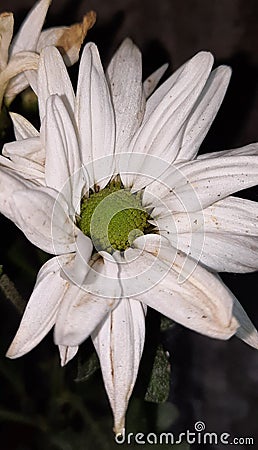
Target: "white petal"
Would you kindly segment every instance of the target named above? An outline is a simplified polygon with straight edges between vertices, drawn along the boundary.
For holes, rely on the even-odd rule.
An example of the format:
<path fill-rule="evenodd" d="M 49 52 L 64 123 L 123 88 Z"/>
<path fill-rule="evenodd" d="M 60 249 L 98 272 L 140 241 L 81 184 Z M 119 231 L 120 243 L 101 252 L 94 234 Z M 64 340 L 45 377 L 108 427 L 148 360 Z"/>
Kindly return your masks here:
<path fill-rule="evenodd" d="M 185 65 L 177 80 L 173 80 L 172 85 L 164 97 L 159 98 L 159 102 L 153 110 L 152 106 L 148 110 L 148 102 L 153 103 L 151 96 L 147 103 L 146 113 L 142 124 L 131 144 L 129 151 L 150 155 L 154 155 L 170 163 L 174 161 L 178 153 L 184 132 L 185 122 L 201 92 L 207 80 L 212 66 L 213 60 L 212 55 L 206 52 L 200 52 Z M 128 186 L 128 183 L 133 181 L 133 187 L 139 189 L 145 186 L 142 180 L 142 174 L 147 173 L 143 164 L 139 171 L 140 177 L 122 177 L 122 182 Z M 159 88 L 153 95 L 159 95 Z M 148 164 L 148 157 L 146 159 Z"/>
<path fill-rule="evenodd" d="M 66 293 L 69 283 L 60 277 L 60 265 L 65 264 L 69 257 L 65 256 L 54 258 L 46 262 L 39 272 L 35 286 L 24 313 L 17 333 L 6 355 L 11 358 L 16 358 L 21 356 L 28 352 L 36 346 L 41 341 L 54 325 L 58 309 Z"/>
<path fill-rule="evenodd" d="M 97 48 L 94 44 L 90 43 L 85 46 L 82 56 L 80 66 L 76 99 L 77 99 L 77 105 L 76 114 L 80 139 L 80 146 L 82 154 L 82 160 L 90 176 L 90 186 L 97 185 L 102 189 L 108 182 L 113 173 L 113 157 L 114 149 L 115 129 L 113 109 L 108 87 L 99 56 Z M 101 163 L 104 157 L 104 165 Z M 98 161 L 100 157 L 102 160 Z"/>
<path fill-rule="evenodd" d="M 6 169 L 7 168 L 0 167 L 0 212 L 15 223 L 17 223 L 16 212 L 13 208 L 13 204 L 12 195 L 16 192 L 26 188 L 30 184 L 21 177 L 20 177 L 15 173 L 10 170 Z"/>
<path fill-rule="evenodd" d="M 183 213 L 170 212 L 170 214 L 156 218 L 153 224 L 156 228 L 161 236 L 165 238 L 169 241 L 173 248 L 177 249 L 185 253 L 185 255 L 189 256 L 194 259 L 198 263 L 203 263 L 203 258 L 206 253 L 204 250 L 206 241 L 205 226 L 205 222 L 203 210 L 192 213 L 185 212 Z M 208 265 L 208 269 L 212 267 Z"/>
<path fill-rule="evenodd" d="M 191 72 L 192 68 L 195 70 L 199 68 L 195 66 L 198 61 L 203 62 L 209 57 L 212 61 L 213 59 L 212 55 L 206 52 L 200 52 L 196 54 L 196 55 L 181 66 L 163 83 L 161 85 L 153 94 L 147 101 L 145 119 L 146 120 L 153 114 L 155 110 L 159 105 L 162 100 L 167 96 L 169 92 L 176 84 L 180 82 L 181 77 L 187 75 L 187 71 Z M 191 76 L 191 74 L 188 75 Z"/>
<path fill-rule="evenodd" d="M 70 213 L 72 217 L 74 212 L 79 210 L 82 190 L 84 183 L 81 167 L 80 154 L 77 138 L 77 134 L 69 114 L 62 100 L 58 95 L 50 96 L 47 102 L 47 112 L 45 124 L 46 156 L 45 171 L 46 185 L 63 193 L 70 207 Z"/>
<path fill-rule="evenodd" d="M 71 347 L 67 346 L 59 345 L 59 351 L 60 355 L 61 365 L 62 366 L 66 365 L 77 353 L 79 348 L 78 346 Z"/>
<path fill-rule="evenodd" d="M 45 152 L 40 141 L 39 137 L 30 137 L 32 138 L 27 138 L 20 140 L 11 142 L 4 145 L 2 152 L 4 156 L 9 158 L 13 161 L 17 163 L 21 161 L 25 163 L 25 159 L 27 160 L 27 164 L 31 163 L 35 163 L 39 166 L 38 169 L 44 171 L 45 156 Z"/>
<path fill-rule="evenodd" d="M 171 115 L 172 112 L 176 110 L 181 103 L 184 109 L 193 106 L 194 96 L 196 100 L 205 85 L 210 73 L 213 62 L 213 56 L 208 52 L 200 52 L 188 61 L 166 80 L 154 93 L 147 101 L 146 112 L 144 119 L 144 124 L 151 119 L 157 121 L 158 117 L 165 118 L 165 113 Z M 191 103 L 189 104 L 185 102 L 187 98 L 189 94 L 191 96 L 187 99 Z M 157 113 L 156 117 L 154 114 L 157 109 Z M 185 113 L 181 110 L 181 114 Z"/>
<path fill-rule="evenodd" d="M 186 211 L 190 212 L 203 209 L 228 196 L 235 192 L 251 187 L 257 184 L 258 174 L 258 157 L 253 156 L 228 156 L 206 159 L 196 160 L 183 164 L 179 164 L 175 167 L 171 167 L 170 173 L 162 180 L 166 188 L 161 190 L 160 194 L 157 181 L 148 186 L 144 193 L 144 204 L 150 201 L 150 195 L 153 195 L 152 199 L 157 196 L 156 204 L 159 198 L 166 204 L 165 209 L 172 211 Z M 156 217 L 164 207 L 158 208 L 153 211 L 153 217 Z"/>
<path fill-rule="evenodd" d="M 194 161 L 188 165 L 180 168 L 181 171 L 187 180 L 192 183 L 195 191 L 199 198 L 203 208 L 208 206 L 217 201 L 233 193 L 253 186 L 257 184 L 258 170 L 258 160 L 257 156 L 228 156 L 225 157 L 210 159 L 208 163 L 207 160 Z M 183 201 L 185 194 L 187 197 L 187 188 L 183 187 L 175 190 L 177 194 Z"/>
<path fill-rule="evenodd" d="M 189 213 L 173 213 L 172 215 L 156 220 L 158 226 L 161 231 L 174 246 L 183 251 L 206 266 L 212 270 L 220 272 L 225 271 L 239 273 L 250 272 L 258 269 L 258 260 L 257 256 L 258 248 L 258 203 L 234 197 L 229 197 L 215 203 L 201 212 Z"/>
<path fill-rule="evenodd" d="M 31 138 L 39 136 L 39 133 L 33 125 L 26 119 L 21 115 L 19 114 L 10 112 L 10 115 L 13 123 L 15 136 L 16 140 L 22 140 L 24 139 Z"/>
<path fill-rule="evenodd" d="M 24 69 L 24 71 L 16 75 L 14 78 L 10 79 L 5 93 L 5 97 L 10 104 L 15 97 L 15 96 L 30 86 L 32 88 L 36 95 L 38 95 L 37 71 L 37 70 L 34 69 L 36 68 L 29 70 Z M 38 67 L 38 63 L 39 59 L 37 59 L 37 69 Z"/>
<path fill-rule="evenodd" d="M 224 66 L 220 66 L 211 73 L 201 94 L 193 108 L 185 129 L 180 150 L 177 159 L 183 160 L 184 159 L 188 161 L 195 158 L 200 146 L 206 135 L 220 107 L 226 92 L 230 80 L 231 72 L 230 67 Z"/>
<path fill-rule="evenodd" d="M 34 162 L 21 157 L 16 157 L 13 161 L 0 155 L 0 166 L 5 167 L 10 169 L 19 176 L 23 179 L 30 181 L 35 187 L 41 185 L 45 185 L 44 174 L 41 166 Z"/>
<path fill-rule="evenodd" d="M 161 160 L 157 159 L 157 162 L 153 161 L 148 157 L 147 162 L 150 161 L 152 167 L 148 170 L 148 174 L 150 174 L 150 181 L 143 192 L 142 202 L 144 207 L 149 208 L 154 208 L 151 215 L 153 219 L 166 215 L 173 210 L 174 211 L 185 211 L 189 203 L 191 211 L 194 205 L 195 210 L 201 209 L 201 206 L 199 198 L 196 194 L 193 186 L 189 182 L 181 169 L 182 164 L 177 166 L 176 164 L 170 166 L 166 163 L 162 165 Z M 189 190 L 188 194 L 189 200 L 187 204 L 182 204 L 180 197 L 173 198 L 176 196 L 176 187 L 189 184 L 188 189 Z M 176 208 L 172 209 L 171 203 L 176 202 Z"/>
<path fill-rule="evenodd" d="M 143 88 L 146 98 L 147 98 L 152 94 L 168 67 L 168 64 L 164 64 L 154 72 L 145 80 L 143 84 Z"/>
<path fill-rule="evenodd" d="M 107 69 L 107 78 L 110 90 L 115 113 L 116 129 L 116 152 L 121 152 L 126 151 L 127 145 L 126 144 L 133 136 L 135 132 L 139 127 L 142 121 L 145 107 L 143 100 L 142 75 L 142 60 L 140 51 L 128 37 L 123 42 L 113 57 Z"/>
<path fill-rule="evenodd" d="M 38 62 L 39 58 L 37 54 L 32 52 L 27 52 L 23 51 L 25 52 L 20 52 L 11 57 L 6 67 L 0 74 L 0 103 L 1 103 L 6 89 L 6 95 L 9 96 L 8 89 L 8 84 L 11 79 L 21 73 L 28 69 L 29 70 L 36 70 L 38 66 Z M 18 92 L 22 91 L 23 86 L 23 82 L 21 89 L 18 83 Z"/>
<path fill-rule="evenodd" d="M 16 54 L 11 57 L 6 67 L 1 74 L 1 81 L 3 82 L 4 80 L 8 82 L 11 78 L 25 71 L 26 70 L 36 70 L 38 67 L 39 60 L 39 56 L 35 53 L 30 51 L 24 51 L 17 54 Z"/>
<path fill-rule="evenodd" d="M 75 346 L 82 343 L 114 308 L 120 302 L 119 298 L 121 294 L 121 288 L 118 279 L 118 268 L 114 260 L 112 261 L 99 258 L 93 264 L 83 285 L 79 286 L 75 285 L 71 287 L 66 296 L 59 311 L 55 328 L 55 342 L 62 345 Z M 95 286 L 93 277 L 101 279 L 99 284 L 102 288 L 102 292 Z M 108 293 L 104 298 L 103 293 Z"/>
<path fill-rule="evenodd" d="M 47 47 L 42 50 L 39 61 L 38 78 L 38 86 L 39 108 L 41 121 L 45 115 L 46 109 L 46 103 L 49 96 L 57 94 L 61 97 L 70 115 L 74 110 L 75 96 L 71 82 L 63 59 L 58 50 L 54 47 Z"/>
<path fill-rule="evenodd" d="M 85 235 L 78 229 L 77 231 L 76 246 L 76 253 L 75 257 L 73 261 L 71 261 L 71 265 L 66 267 L 66 271 L 61 275 L 66 279 L 79 287 L 84 283 L 87 274 L 90 268 L 89 263 L 92 253 L 93 247 L 91 239 Z"/>
<path fill-rule="evenodd" d="M 38 189 L 29 189 L 13 193 L 12 200 L 12 210 L 15 211 L 16 223 L 30 241 L 35 245 L 48 253 L 57 254 L 63 254 L 75 251 L 75 241 L 77 233 L 76 228 L 61 205 L 59 199 L 54 197 L 56 193 L 51 194 L 50 190 Z"/>
<path fill-rule="evenodd" d="M 11 56 L 19 52 L 24 50 L 31 51 L 36 51 L 37 44 L 45 19 L 51 0 L 39 0 L 30 11 L 25 20 L 22 24 L 12 43 L 11 48 Z"/>
<path fill-rule="evenodd" d="M 253 347 L 258 350 L 258 333 L 255 327 L 252 323 L 248 316 L 239 302 L 235 297 L 233 307 L 233 313 L 235 318 L 236 318 L 240 325 L 236 333 L 236 336 L 245 342 L 252 347 Z"/>
<path fill-rule="evenodd" d="M 7 104 L 10 104 L 13 100 L 17 94 L 18 94 L 24 90 L 29 86 L 29 83 L 26 77 L 25 72 L 25 68 L 24 71 L 20 73 L 19 73 L 9 80 L 8 85 L 5 92 L 5 99 L 7 99 Z"/>
<path fill-rule="evenodd" d="M 200 155 L 197 158 L 197 160 L 201 160 L 205 159 L 207 160 L 213 158 L 228 156 L 253 156 L 258 155 L 258 143 L 253 143 L 243 147 L 232 149 L 214 152 L 212 152 Z"/>
<path fill-rule="evenodd" d="M 37 96 L 38 98 L 38 71 L 34 70 L 28 70 L 24 72 L 26 79 L 29 85 L 34 92 Z"/>
<path fill-rule="evenodd" d="M 105 386 L 114 415 L 114 430 L 116 434 L 121 433 L 124 427 L 126 410 L 135 382 L 143 349 L 145 336 L 145 317 L 143 308 L 140 302 L 130 299 L 124 298 L 120 303 L 101 325 L 92 333 L 92 338 L 99 357 Z"/>
<path fill-rule="evenodd" d="M 211 337 L 222 339 L 227 339 L 235 333 L 238 326 L 236 320 L 232 318 L 233 295 L 229 291 L 217 277 L 192 261 L 183 254 L 175 251 L 172 247 L 163 246 L 157 235 L 157 249 L 153 250 L 153 237 L 150 238 L 150 254 L 148 250 L 148 234 L 143 239 L 139 238 L 134 241 L 134 245 L 142 250 L 131 249 L 127 250 L 124 256 L 127 263 L 120 266 L 124 295 L 133 292 L 136 299 L 157 310 L 171 319 L 189 328 Z"/>
<path fill-rule="evenodd" d="M 59 27 L 53 27 L 45 29 L 41 32 L 37 45 L 37 52 L 40 53 L 46 47 L 52 46 L 56 46 L 57 41 L 59 40 L 64 33 L 64 31 L 68 29 L 68 27 L 66 26 L 61 26 Z"/>
<path fill-rule="evenodd" d="M 13 32 L 14 21 L 12 13 L 3 13 L 1 14 L 0 15 L 0 71 L 4 70 L 8 62 L 8 60 L 9 46 L 12 38 Z"/>

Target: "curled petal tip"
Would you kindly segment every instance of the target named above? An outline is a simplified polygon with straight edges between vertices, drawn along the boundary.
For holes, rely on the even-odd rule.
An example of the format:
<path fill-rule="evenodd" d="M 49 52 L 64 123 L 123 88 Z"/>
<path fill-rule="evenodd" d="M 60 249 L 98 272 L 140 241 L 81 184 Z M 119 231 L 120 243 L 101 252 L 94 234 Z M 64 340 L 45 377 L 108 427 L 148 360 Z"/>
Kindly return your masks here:
<path fill-rule="evenodd" d="M 76 354 L 78 350 L 78 346 L 73 346 L 59 345 L 60 361 L 61 367 L 65 366 Z"/>
<path fill-rule="evenodd" d="M 5 356 L 11 359 L 14 359 L 18 357 L 19 356 L 16 349 L 15 350 L 15 346 L 13 342 L 8 349 Z"/>
<path fill-rule="evenodd" d="M 124 418 L 123 417 L 122 422 L 122 424 L 120 419 L 120 421 L 117 425 L 115 422 L 113 430 L 115 434 L 115 439 L 119 441 L 123 439 L 124 439 L 125 435 Z"/>
<path fill-rule="evenodd" d="M 63 34 L 60 36 L 55 45 L 61 52 L 67 65 L 72 65 L 78 60 L 79 56 L 79 51 L 89 29 L 91 29 L 95 23 L 96 19 L 96 14 L 94 11 L 89 11 L 83 18 L 82 23 L 76 23 L 67 28 L 65 28 Z"/>
<path fill-rule="evenodd" d="M 250 331 L 249 333 L 241 328 L 238 331 L 237 329 L 236 335 L 238 338 L 242 340 L 250 346 L 257 350 L 258 350 L 258 334 L 257 330 Z"/>

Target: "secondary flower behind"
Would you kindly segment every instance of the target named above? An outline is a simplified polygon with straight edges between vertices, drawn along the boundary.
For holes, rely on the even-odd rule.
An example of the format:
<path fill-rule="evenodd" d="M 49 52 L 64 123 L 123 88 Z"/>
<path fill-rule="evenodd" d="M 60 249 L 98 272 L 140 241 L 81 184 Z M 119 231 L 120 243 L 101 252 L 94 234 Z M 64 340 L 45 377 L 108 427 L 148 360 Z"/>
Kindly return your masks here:
<path fill-rule="evenodd" d="M 20 357 L 37 345 L 53 326 L 55 343 L 59 345 L 62 364 L 66 364 L 76 353 L 80 344 L 90 335 L 100 360 L 105 385 L 114 416 L 114 431 L 119 434 L 123 430 L 128 402 L 134 386 L 144 345 L 146 306 L 154 308 L 182 325 L 212 337 L 226 340 L 235 334 L 253 347 L 258 348 L 258 334 L 238 301 L 218 277 L 218 271 L 250 272 L 257 269 L 257 203 L 230 196 L 234 192 L 258 184 L 258 144 L 237 149 L 197 156 L 197 152 L 222 102 L 231 74 L 229 67 L 221 66 L 212 71 L 213 59 L 210 53 L 200 52 L 177 71 L 154 92 L 165 68 L 161 68 L 142 83 L 141 55 L 138 48 L 127 38 L 112 59 L 105 75 L 95 44 L 86 44 L 81 60 L 77 90 L 75 95 L 62 58 L 55 47 L 44 48 L 40 57 L 36 90 L 38 95 L 41 124 L 40 134 L 24 117 L 12 114 L 17 141 L 5 145 L 0 162 L 0 210 L 18 226 L 32 243 L 54 256 L 41 269 L 17 333 L 8 351 L 8 357 Z"/>
<path fill-rule="evenodd" d="M 13 33 L 14 21 L 12 13 L 0 13 L 0 110 L 4 94 L 10 101 L 20 92 L 30 85 L 27 79 L 28 74 L 27 70 L 36 70 L 38 66 L 38 59 L 40 50 L 49 45 L 54 45 L 58 47 L 62 54 L 67 65 L 72 65 L 78 60 L 80 48 L 88 30 L 95 24 L 95 13 L 91 11 L 85 15 L 82 24 L 75 24 L 70 27 L 56 27 L 42 31 L 42 29 L 51 0 L 39 0 L 35 5 L 26 18 L 17 34 L 12 41 Z"/>

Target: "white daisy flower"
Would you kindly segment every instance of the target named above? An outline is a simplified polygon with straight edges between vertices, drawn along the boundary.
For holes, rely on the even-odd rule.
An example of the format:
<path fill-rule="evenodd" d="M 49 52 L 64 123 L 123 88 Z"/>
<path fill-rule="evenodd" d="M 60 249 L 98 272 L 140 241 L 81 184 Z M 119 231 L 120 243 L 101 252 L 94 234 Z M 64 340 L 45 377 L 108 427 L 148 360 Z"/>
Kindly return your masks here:
<path fill-rule="evenodd" d="M 38 68 L 38 59 L 41 49 L 49 45 L 54 45 L 58 47 L 62 54 L 67 65 L 72 65 L 78 60 L 80 48 L 89 28 L 91 28 L 95 22 L 95 13 L 92 11 L 85 15 L 82 24 L 75 24 L 70 27 L 56 27 L 42 31 L 41 32 L 51 0 L 39 0 L 26 17 L 17 34 L 12 40 L 13 35 L 14 19 L 12 13 L 4 13 L 0 14 L 0 106 L 4 95 L 10 101 L 20 92 L 29 86 L 28 77 L 35 77 L 29 72 Z"/>
<path fill-rule="evenodd" d="M 37 86 L 41 124 L 40 134 L 21 116 L 13 115 L 17 143 L 6 144 L 1 161 L 0 184 L 0 211 L 14 221 L 32 243 L 54 256 L 41 269 L 17 333 L 7 353 L 12 359 L 21 356 L 37 345 L 53 326 L 55 343 L 59 345 L 62 366 L 76 354 L 79 344 L 90 335 L 99 357 L 104 381 L 114 416 L 114 432 L 123 432 L 127 405 L 134 386 L 144 345 L 146 306 L 151 307 L 186 327 L 214 338 L 227 339 L 235 334 L 253 347 L 258 348 L 258 334 L 238 301 L 218 277 L 217 271 L 249 272 L 258 269 L 257 250 L 257 203 L 230 196 L 235 192 L 256 185 L 258 177 L 258 144 L 253 144 L 239 149 L 197 156 L 197 152 L 222 102 L 231 74 L 229 67 L 221 66 L 211 72 L 213 60 L 211 53 L 200 52 L 177 71 L 153 93 L 164 71 L 164 66 L 142 84 L 141 53 L 130 40 L 126 39 L 112 59 L 105 76 L 96 46 L 91 43 L 85 46 L 80 65 L 77 91 L 75 95 L 62 58 L 54 47 L 44 48 L 40 58 Z"/>

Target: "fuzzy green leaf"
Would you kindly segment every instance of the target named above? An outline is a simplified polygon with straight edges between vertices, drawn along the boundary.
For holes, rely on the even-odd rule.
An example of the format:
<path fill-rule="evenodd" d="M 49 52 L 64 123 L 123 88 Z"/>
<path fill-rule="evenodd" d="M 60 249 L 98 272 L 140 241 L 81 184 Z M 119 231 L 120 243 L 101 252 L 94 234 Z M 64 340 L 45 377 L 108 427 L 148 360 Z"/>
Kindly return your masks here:
<path fill-rule="evenodd" d="M 78 364 L 78 370 L 77 377 L 75 380 L 76 382 L 80 382 L 88 380 L 93 374 L 97 370 L 98 370 L 100 366 L 98 358 L 96 352 L 94 351 L 87 359 L 86 361 L 82 362 L 79 357 Z"/>
<path fill-rule="evenodd" d="M 167 401 L 169 393 L 170 370 L 170 366 L 164 350 L 160 344 L 157 348 L 157 350 L 152 370 L 151 377 L 147 391 L 145 395 L 145 400 L 150 402 L 161 403 Z"/>

